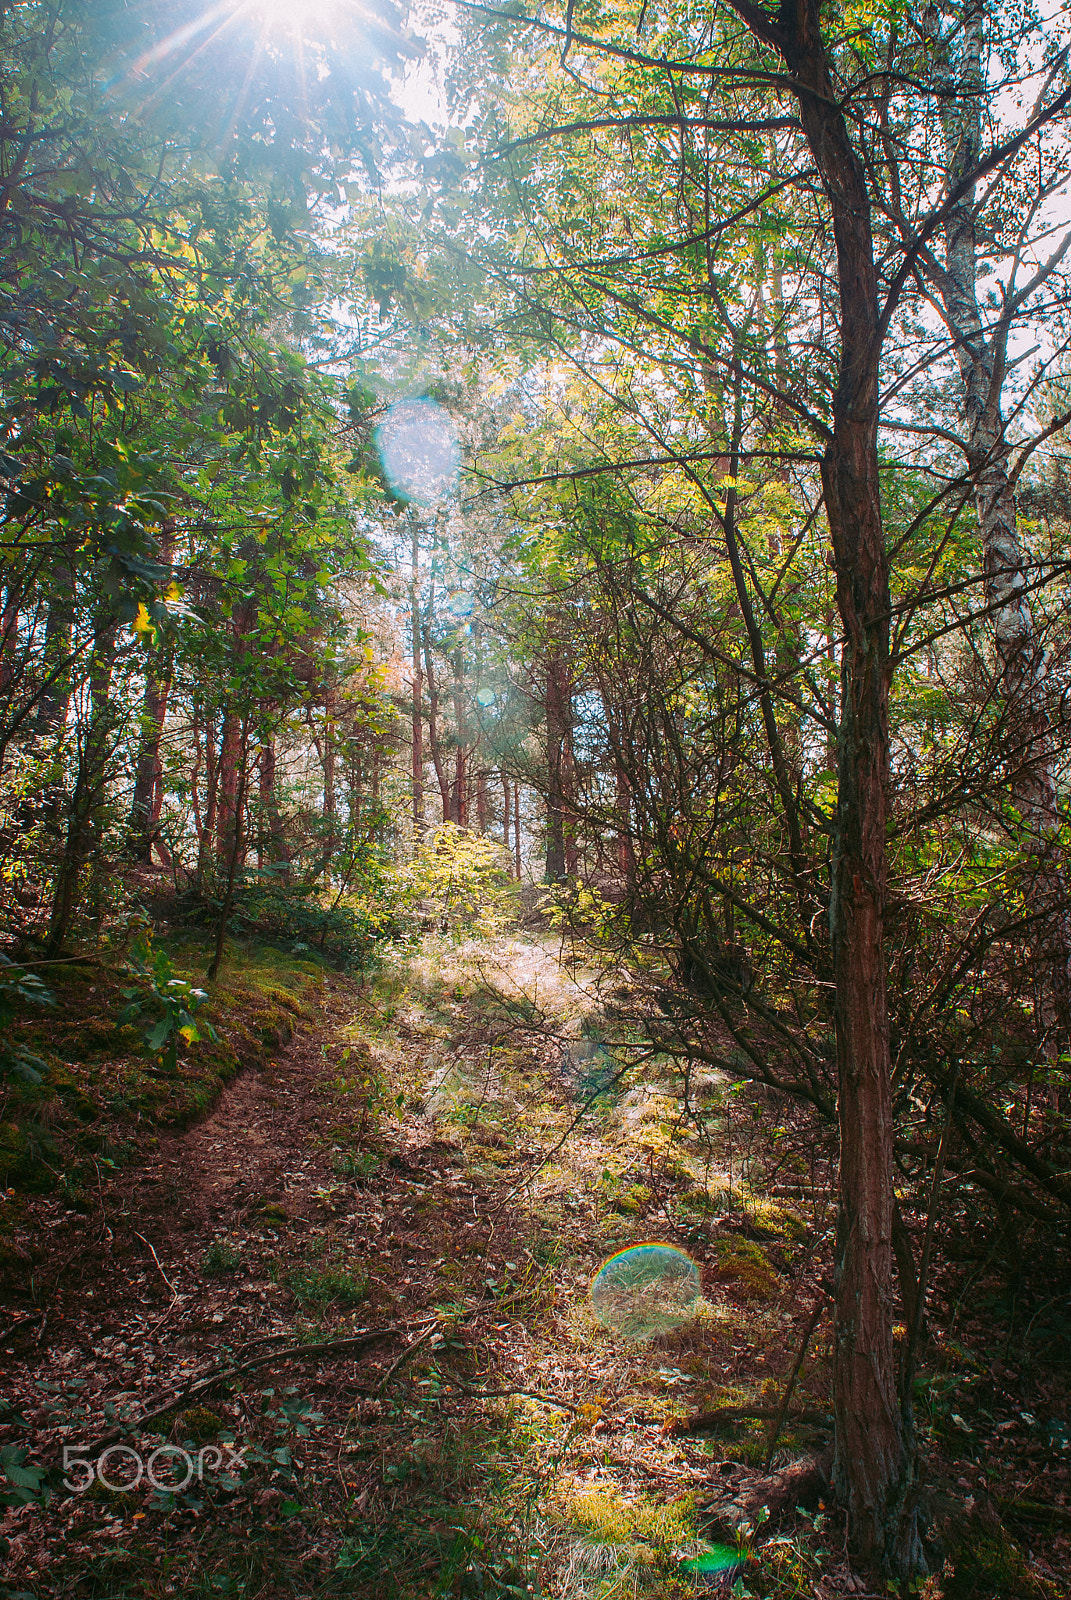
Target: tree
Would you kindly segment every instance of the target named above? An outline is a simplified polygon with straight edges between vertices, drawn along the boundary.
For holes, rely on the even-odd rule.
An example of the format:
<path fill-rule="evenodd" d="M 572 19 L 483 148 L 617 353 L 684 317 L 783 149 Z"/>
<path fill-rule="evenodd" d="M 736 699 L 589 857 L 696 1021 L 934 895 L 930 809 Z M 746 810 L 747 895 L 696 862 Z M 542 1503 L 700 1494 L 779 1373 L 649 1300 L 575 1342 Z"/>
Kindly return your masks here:
<path fill-rule="evenodd" d="M 550 78 L 547 93 L 500 101 L 505 120 L 489 162 L 500 189 L 493 199 L 516 233 L 513 251 L 486 250 L 488 269 L 503 287 L 517 341 L 574 369 L 617 410 L 619 433 L 582 468 L 641 485 L 644 468 L 680 474 L 720 530 L 746 644 L 747 674 L 761 716 L 797 907 L 796 949 L 814 952 L 818 915 L 828 907 L 834 1000 L 840 1156 L 840 1215 L 836 1264 L 836 1476 L 857 1550 L 874 1563 L 905 1574 L 920 1565 L 909 1385 L 899 1384 L 893 1339 L 894 1111 L 887 998 L 888 862 L 893 600 L 883 502 L 882 422 L 897 422 L 882 387 L 895 361 L 886 341 L 918 315 L 918 266 L 972 183 L 1015 194 L 1025 148 L 1067 109 L 1058 57 L 1034 116 L 967 159 L 944 196 L 929 181 L 933 147 L 899 140 L 910 119 L 909 87 L 927 67 L 918 36 L 881 11 L 844 29 L 809 0 L 788 0 L 774 12 L 743 2 L 711 19 L 663 18 L 641 46 L 607 23 L 570 11 L 562 24 L 475 8 L 493 31 L 523 27 L 532 43 L 532 70 Z M 752 553 L 737 536 L 742 477 L 765 459 L 787 466 L 816 456 L 841 628 L 839 694 L 824 710 L 804 670 L 780 680 L 763 641 L 762 611 L 775 610 Z M 775 701 L 822 728 L 837 719 L 837 790 L 827 883 L 813 858 L 822 818 L 793 779 Z M 763 248 L 779 255 L 773 330 L 753 270 Z M 910 542 L 955 489 L 947 481 L 896 535 Z M 685 638 L 690 625 L 649 590 L 641 602 Z M 571 80 L 548 69 L 575 49 L 584 55 L 584 75 Z M 930 601 L 929 572 L 905 605 Z M 671 830 L 662 847 L 670 858 L 679 846 Z M 788 639 L 791 617 L 772 625 Z M 502 472 L 507 482 L 540 475 Z"/>

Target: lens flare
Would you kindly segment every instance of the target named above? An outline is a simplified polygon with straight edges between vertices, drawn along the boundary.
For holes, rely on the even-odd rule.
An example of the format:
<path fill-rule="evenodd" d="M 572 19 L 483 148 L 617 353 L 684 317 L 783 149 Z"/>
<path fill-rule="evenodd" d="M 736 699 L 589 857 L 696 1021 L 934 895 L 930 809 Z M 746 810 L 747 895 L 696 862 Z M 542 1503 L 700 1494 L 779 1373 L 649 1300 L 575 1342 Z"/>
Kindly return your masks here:
<path fill-rule="evenodd" d="M 647 1242 L 621 1251 L 606 1262 L 593 1279 L 590 1290 L 593 1309 L 600 1322 L 629 1339 L 643 1340 L 685 1325 L 694 1318 L 701 1290 L 700 1275 L 696 1265 L 686 1253 L 673 1246 L 655 1242 Z"/>
<path fill-rule="evenodd" d="M 452 495 L 459 467 L 460 454 L 456 428 L 450 415 L 432 399 L 422 397 L 402 401 L 391 407 L 383 423 L 376 429 L 375 442 L 386 477 L 400 498 L 426 508 L 442 505 Z"/>
<path fill-rule="evenodd" d="M 727 1545 L 717 1544 L 710 1546 L 696 1557 L 679 1561 L 681 1570 L 700 1576 L 728 1577 L 744 1566 L 748 1558 L 746 1552 Z"/>

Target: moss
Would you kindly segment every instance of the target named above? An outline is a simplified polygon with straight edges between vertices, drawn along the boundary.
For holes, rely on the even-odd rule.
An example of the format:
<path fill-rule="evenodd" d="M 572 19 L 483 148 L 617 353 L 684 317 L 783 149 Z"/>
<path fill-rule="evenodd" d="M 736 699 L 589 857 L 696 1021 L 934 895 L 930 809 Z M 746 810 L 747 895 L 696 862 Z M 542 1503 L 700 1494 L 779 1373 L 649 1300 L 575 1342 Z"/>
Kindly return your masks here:
<path fill-rule="evenodd" d="M 645 1184 L 631 1184 L 625 1191 L 612 1196 L 609 1202 L 610 1209 L 622 1215 L 637 1216 L 645 1214 L 651 1203 L 652 1192 Z"/>
<path fill-rule="evenodd" d="M 714 1273 L 718 1280 L 729 1285 L 749 1299 L 764 1300 L 771 1298 L 777 1291 L 777 1278 L 762 1248 L 755 1242 L 738 1235 L 732 1235 L 718 1243 L 718 1265 Z"/>
<path fill-rule="evenodd" d="M 1000 1596 L 1002 1600 L 1053 1600 L 1055 1590 L 1032 1570 L 1024 1554 L 1002 1528 L 992 1532 L 980 1533 L 958 1545 L 946 1569 L 944 1581 L 944 1600 L 989 1600 L 993 1596 Z"/>
<path fill-rule="evenodd" d="M 176 1421 L 175 1434 L 183 1439 L 191 1439 L 194 1443 L 201 1444 L 216 1438 L 225 1425 L 221 1417 L 204 1406 L 195 1406 L 180 1413 Z"/>
<path fill-rule="evenodd" d="M 675 1548 L 696 1536 L 695 1500 L 690 1496 L 667 1504 L 642 1496 L 632 1499 L 612 1489 L 572 1490 L 563 1495 L 551 1513 L 562 1526 L 580 1535 L 584 1543 L 596 1550 L 601 1550 L 618 1566 L 630 1565 L 642 1569 L 670 1569 L 676 1566 Z"/>
<path fill-rule="evenodd" d="M 310 1001 L 323 980 L 317 964 L 295 960 L 278 951 L 255 946 L 228 952 L 228 964 L 205 1013 L 221 1037 L 194 1043 L 176 1073 L 164 1074 L 145 1051 L 142 1027 L 116 1024 L 127 1001 L 121 991 L 131 983 L 125 964 L 75 963 L 50 968 L 47 980 L 57 1002 L 45 1018 L 37 1010 L 17 1019 L 22 1044 L 49 1065 L 42 1085 L 16 1084 L 9 1093 L 7 1129 L 0 1131 L 0 1180 L 23 1190 L 56 1188 L 59 1172 L 74 1172 L 85 1143 L 79 1125 L 97 1124 L 113 1143 L 121 1142 L 132 1122 L 179 1129 L 206 1115 L 243 1064 L 262 1062 L 266 1053 L 281 1050 L 293 1036 L 294 1018 L 311 1016 Z M 157 941 L 171 958 L 176 974 L 200 981 L 210 956 L 207 946 L 192 939 Z"/>

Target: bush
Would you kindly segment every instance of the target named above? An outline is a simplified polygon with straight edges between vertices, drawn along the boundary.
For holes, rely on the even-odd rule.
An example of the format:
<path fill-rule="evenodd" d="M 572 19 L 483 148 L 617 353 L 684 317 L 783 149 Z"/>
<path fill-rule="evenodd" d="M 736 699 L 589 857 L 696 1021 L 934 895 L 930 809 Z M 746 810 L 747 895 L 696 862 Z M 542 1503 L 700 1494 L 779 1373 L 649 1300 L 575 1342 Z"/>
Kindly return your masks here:
<path fill-rule="evenodd" d="M 403 879 L 411 909 L 440 924 L 442 931 L 464 931 L 488 938 L 501 930 L 515 915 L 515 888 L 510 878 L 509 859 L 502 847 L 484 836 L 470 832 L 453 823 L 443 823 L 420 846 Z"/>

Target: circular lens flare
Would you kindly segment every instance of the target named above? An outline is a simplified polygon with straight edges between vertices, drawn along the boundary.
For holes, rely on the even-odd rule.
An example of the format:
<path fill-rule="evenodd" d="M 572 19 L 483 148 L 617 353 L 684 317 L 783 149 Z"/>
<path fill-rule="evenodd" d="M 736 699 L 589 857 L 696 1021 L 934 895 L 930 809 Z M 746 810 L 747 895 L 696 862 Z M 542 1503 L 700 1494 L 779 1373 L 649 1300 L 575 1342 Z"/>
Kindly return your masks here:
<path fill-rule="evenodd" d="M 392 488 L 401 499 L 425 508 L 441 505 L 452 495 L 460 463 L 460 455 L 456 427 L 445 409 L 429 397 L 402 400 L 391 407 L 383 423 L 375 431 L 375 442 L 385 474 Z"/>
<path fill-rule="evenodd" d="M 600 1322 L 629 1339 L 643 1340 L 685 1325 L 694 1318 L 701 1290 L 698 1267 L 686 1253 L 673 1246 L 656 1242 L 647 1242 L 621 1251 L 606 1262 L 593 1279 L 590 1292 L 593 1308 Z"/>

